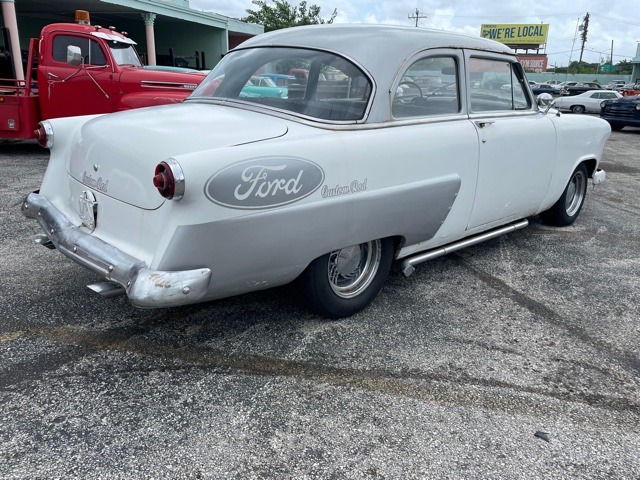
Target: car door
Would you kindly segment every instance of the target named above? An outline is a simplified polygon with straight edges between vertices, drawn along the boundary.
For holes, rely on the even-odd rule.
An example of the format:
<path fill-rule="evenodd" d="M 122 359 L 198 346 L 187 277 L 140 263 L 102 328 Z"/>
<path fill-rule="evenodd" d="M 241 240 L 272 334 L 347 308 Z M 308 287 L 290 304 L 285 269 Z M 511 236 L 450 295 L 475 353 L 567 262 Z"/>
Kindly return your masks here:
<path fill-rule="evenodd" d="M 46 88 L 40 88 L 41 105 L 43 118 L 52 118 L 110 112 L 114 111 L 116 81 L 115 81 L 109 53 L 104 51 L 101 44 L 96 40 L 88 36 L 75 35 L 67 33 L 55 32 L 46 46 L 48 61 L 39 71 L 38 79 L 40 85 L 46 85 Z M 67 47 L 72 45 L 79 47 L 84 60 L 83 65 L 75 66 L 67 63 Z"/>
<path fill-rule="evenodd" d="M 477 188 L 473 207 L 467 228 L 481 230 L 535 213 L 546 194 L 555 158 L 556 136 L 554 125 L 544 114 L 540 113 L 526 85 L 526 80 L 521 65 L 508 56 L 491 56 L 466 52 L 465 57 L 469 78 L 483 77 L 486 81 L 493 77 L 499 77 L 506 83 L 512 83 L 511 91 L 474 92 L 470 90 L 468 96 L 469 118 L 476 130 L 479 140 L 479 162 Z"/>
<path fill-rule="evenodd" d="M 442 238 L 455 239 L 460 238 L 466 227 L 473 203 L 477 181 L 478 155 L 478 140 L 474 127 L 469 124 L 464 105 L 464 61 L 462 52 L 450 49 L 434 50 L 419 53 L 408 60 L 391 88 L 392 126 L 402 128 L 385 128 L 369 130 L 362 137 L 362 151 L 368 150 L 388 164 L 392 162 L 394 166 L 387 175 L 397 184 L 406 189 L 414 183 L 423 183 L 420 203 L 407 204 L 406 210 L 416 210 L 414 224 L 421 225 L 419 233 L 413 237 L 423 242 L 405 247 L 404 252 L 408 253 L 429 248 L 429 242 L 442 244 Z M 448 185 L 453 188 L 449 195 L 436 193 Z M 364 156 L 364 164 L 371 163 L 369 156 Z M 481 86 L 475 87 L 493 89 L 493 86 Z M 437 230 L 437 239 L 432 237 Z"/>

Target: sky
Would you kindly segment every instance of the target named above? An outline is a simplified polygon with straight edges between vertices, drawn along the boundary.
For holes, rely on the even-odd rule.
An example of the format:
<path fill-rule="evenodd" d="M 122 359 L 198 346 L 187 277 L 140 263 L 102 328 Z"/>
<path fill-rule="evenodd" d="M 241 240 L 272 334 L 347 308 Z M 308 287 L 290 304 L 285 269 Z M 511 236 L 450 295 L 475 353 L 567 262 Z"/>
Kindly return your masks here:
<path fill-rule="evenodd" d="M 522 0 L 514 1 L 424 0 L 308 0 L 308 5 L 314 4 L 321 7 L 321 17 L 328 20 L 335 8 L 338 13 L 334 23 L 371 23 L 415 26 L 415 20 L 407 17 L 419 14 L 418 27 L 480 35 L 481 24 L 522 23 L 549 23 L 549 29 L 546 52 L 549 58 L 548 66 L 567 66 L 570 60 L 579 60 L 581 41 L 577 27 L 582 23 L 586 13 L 590 14 L 587 40 L 582 60 L 591 63 L 608 61 L 611 54 L 611 45 L 613 40 L 613 61 L 630 60 L 635 57 L 640 37 L 640 3 L 632 0 Z M 255 8 L 250 0 L 190 0 L 190 7 L 199 10 L 210 11 L 234 18 L 246 17 L 246 10 Z M 288 0 L 291 5 L 298 5 L 301 0 Z"/>

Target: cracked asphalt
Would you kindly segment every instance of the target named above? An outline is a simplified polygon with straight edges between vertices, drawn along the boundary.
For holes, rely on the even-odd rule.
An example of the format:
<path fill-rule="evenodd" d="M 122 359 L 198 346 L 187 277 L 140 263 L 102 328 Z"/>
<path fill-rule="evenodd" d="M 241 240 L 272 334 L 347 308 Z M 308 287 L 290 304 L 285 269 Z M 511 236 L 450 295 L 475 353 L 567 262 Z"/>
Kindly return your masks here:
<path fill-rule="evenodd" d="M 121 479 L 478 479 L 640 479 L 640 334 L 638 300 L 640 289 L 640 129 L 627 128 L 609 137 L 603 163 L 608 181 L 590 191 L 577 223 L 563 230 L 545 226 L 533 217 L 528 228 L 421 265 L 409 279 L 396 270 L 372 307 L 348 319 L 327 322 L 308 311 L 291 286 L 200 305 L 162 310 L 137 310 L 122 297 L 105 300 L 84 287 L 100 279 L 57 253 L 33 244 L 38 225 L 19 214 L 22 196 L 39 187 L 49 154 L 30 142 L 0 146 L 0 479 L 98 478 Z"/>

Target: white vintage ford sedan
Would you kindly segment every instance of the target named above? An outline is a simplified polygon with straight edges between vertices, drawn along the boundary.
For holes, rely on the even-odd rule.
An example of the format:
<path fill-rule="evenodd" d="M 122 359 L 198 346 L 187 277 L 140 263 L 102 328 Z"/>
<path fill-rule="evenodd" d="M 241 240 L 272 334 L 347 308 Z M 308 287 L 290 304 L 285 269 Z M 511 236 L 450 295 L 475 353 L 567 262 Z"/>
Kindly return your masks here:
<path fill-rule="evenodd" d="M 564 226 L 574 222 L 583 204 L 589 180 L 596 185 L 606 178 L 598 163 L 611 128 L 606 121 L 586 116 L 564 115 L 549 109 L 550 96 L 536 103 L 520 63 L 510 48 L 486 39 L 414 28 L 362 25 L 322 25 L 281 30 L 255 37 L 229 53 L 183 103 L 100 116 L 53 119 L 40 124 L 40 141 L 51 149 L 50 161 L 40 191 L 28 195 L 22 207 L 25 216 L 36 219 L 45 232 L 38 240 L 104 278 L 91 288 L 106 295 L 124 292 L 136 307 L 163 307 L 202 302 L 286 284 L 299 278 L 313 307 L 326 317 L 344 317 L 364 309 L 380 291 L 395 260 L 407 276 L 421 262 L 527 226 L 527 218 L 538 214 L 549 224 Z M 267 74 L 290 76 L 285 94 L 274 95 L 269 89 L 242 93 L 252 76 Z"/>

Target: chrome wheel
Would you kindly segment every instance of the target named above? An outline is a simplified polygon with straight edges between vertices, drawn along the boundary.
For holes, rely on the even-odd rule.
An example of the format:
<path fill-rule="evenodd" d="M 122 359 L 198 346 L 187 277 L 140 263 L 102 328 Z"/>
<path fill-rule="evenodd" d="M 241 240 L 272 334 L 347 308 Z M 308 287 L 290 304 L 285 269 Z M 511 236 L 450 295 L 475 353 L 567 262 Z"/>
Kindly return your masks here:
<path fill-rule="evenodd" d="M 337 296 L 346 299 L 356 297 L 372 283 L 379 269 L 382 250 L 380 239 L 365 243 L 351 246 L 329 253 L 327 273 L 330 287 Z"/>
<path fill-rule="evenodd" d="M 583 203 L 585 195 L 587 182 L 586 176 L 582 170 L 576 170 L 567 187 L 565 199 L 565 208 L 566 214 L 570 217 L 572 217 L 578 213 Z"/>
<path fill-rule="evenodd" d="M 578 216 L 582 208 L 586 195 L 588 179 L 588 173 L 585 163 L 579 165 L 572 174 L 562 194 L 555 204 L 547 210 L 540 213 L 541 219 L 548 224 L 558 226 L 567 226 L 572 224 Z"/>

